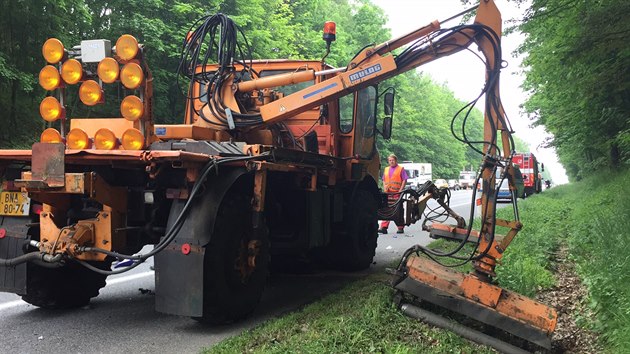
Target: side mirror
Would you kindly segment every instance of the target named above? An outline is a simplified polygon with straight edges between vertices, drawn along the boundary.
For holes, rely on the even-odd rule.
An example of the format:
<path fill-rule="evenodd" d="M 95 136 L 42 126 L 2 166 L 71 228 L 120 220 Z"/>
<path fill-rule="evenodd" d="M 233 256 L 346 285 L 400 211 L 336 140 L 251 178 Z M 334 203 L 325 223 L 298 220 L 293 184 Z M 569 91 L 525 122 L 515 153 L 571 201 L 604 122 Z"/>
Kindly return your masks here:
<path fill-rule="evenodd" d="M 386 92 L 384 96 L 384 114 L 389 117 L 393 116 L 394 110 L 394 93 L 392 92 Z"/>
<path fill-rule="evenodd" d="M 384 139 L 389 139 L 391 138 L 392 130 L 392 118 L 393 117 L 390 116 L 383 118 L 383 123 L 382 127 L 381 134 Z"/>
<path fill-rule="evenodd" d="M 382 96 L 383 102 L 383 115 L 384 113 L 382 128 L 380 132 L 382 137 L 385 139 L 390 139 L 392 134 L 392 119 L 394 111 L 394 105 L 395 89 L 392 87 L 390 87 L 385 90 L 385 92 L 379 95 L 379 102 Z"/>
<path fill-rule="evenodd" d="M 545 171 L 544 164 L 545 163 L 541 163 L 541 171 L 544 172 Z"/>

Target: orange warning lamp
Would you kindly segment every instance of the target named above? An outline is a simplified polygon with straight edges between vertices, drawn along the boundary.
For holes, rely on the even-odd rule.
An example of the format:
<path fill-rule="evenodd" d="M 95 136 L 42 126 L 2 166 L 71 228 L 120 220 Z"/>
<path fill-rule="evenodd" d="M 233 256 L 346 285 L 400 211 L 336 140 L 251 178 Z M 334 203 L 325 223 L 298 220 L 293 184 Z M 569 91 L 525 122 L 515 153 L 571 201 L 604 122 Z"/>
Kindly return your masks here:
<path fill-rule="evenodd" d="M 42 48 L 42 54 L 46 61 L 50 64 L 56 64 L 64 58 L 65 54 L 65 50 L 63 44 L 58 39 L 54 38 L 50 38 L 46 40 Z"/>
<path fill-rule="evenodd" d="M 139 50 L 139 46 L 138 42 L 135 37 L 128 34 L 124 34 L 117 40 L 116 45 L 116 52 L 119 58 L 123 61 L 128 61 L 134 59 L 138 54 Z"/>
<path fill-rule="evenodd" d="M 118 79 L 120 70 L 118 62 L 114 58 L 108 57 L 100 61 L 97 68 L 97 73 L 99 78 L 105 83 L 109 84 L 113 83 Z"/>
<path fill-rule="evenodd" d="M 120 79 L 123 85 L 127 88 L 132 90 L 138 88 L 143 82 L 144 78 L 144 74 L 141 67 L 136 63 L 131 62 L 124 65 L 120 73 Z"/>
<path fill-rule="evenodd" d="M 48 91 L 52 91 L 59 87 L 61 83 L 61 79 L 58 68 L 54 66 L 50 65 L 46 65 L 39 73 L 39 83 L 41 87 Z"/>
<path fill-rule="evenodd" d="M 69 59 L 63 63 L 61 70 L 61 76 L 65 83 L 72 85 L 76 84 L 82 80 L 83 76 L 83 69 L 82 65 L 78 60 L 74 59 Z"/>
<path fill-rule="evenodd" d="M 64 118 L 65 114 L 65 109 L 61 104 L 56 98 L 52 96 L 47 96 L 49 97 L 44 98 L 40 104 L 40 108 L 39 109 L 41 117 L 48 122 L 53 122 L 59 119 Z"/>
<path fill-rule="evenodd" d="M 104 103 L 103 96 L 103 92 L 101 87 L 96 81 L 92 80 L 88 80 L 83 82 L 79 89 L 79 95 L 80 99 L 85 105 L 89 106 L 93 106 L 100 103 Z"/>
<path fill-rule="evenodd" d="M 134 128 L 130 128 L 125 131 L 122 136 L 122 145 L 125 150 L 141 150 L 144 146 L 144 137 L 139 130 Z"/>
<path fill-rule="evenodd" d="M 52 128 L 47 128 L 49 129 L 44 130 L 40 136 L 40 142 L 45 143 L 58 143 L 62 142 L 62 138 L 61 135 L 56 129 Z"/>
<path fill-rule="evenodd" d="M 78 128 L 74 128 L 67 134 L 66 139 L 66 144 L 69 149 L 85 149 L 90 148 L 91 143 L 89 138 L 86 132 Z"/>
<path fill-rule="evenodd" d="M 106 128 L 101 128 L 95 133 L 94 140 L 94 144 L 96 149 L 109 150 L 115 149 L 118 145 L 118 140 L 115 135 L 114 132 Z"/>
<path fill-rule="evenodd" d="M 332 21 L 326 21 L 324 25 L 323 35 L 323 39 L 328 43 L 332 42 L 336 40 L 336 23 Z"/>
<path fill-rule="evenodd" d="M 131 95 L 124 98 L 121 103 L 120 109 L 122 116 L 126 119 L 130 121 L 135 121 L 139 119 L 143 116 L 144 112 L 144 105 L 141 99 L 136 96 Z"/>

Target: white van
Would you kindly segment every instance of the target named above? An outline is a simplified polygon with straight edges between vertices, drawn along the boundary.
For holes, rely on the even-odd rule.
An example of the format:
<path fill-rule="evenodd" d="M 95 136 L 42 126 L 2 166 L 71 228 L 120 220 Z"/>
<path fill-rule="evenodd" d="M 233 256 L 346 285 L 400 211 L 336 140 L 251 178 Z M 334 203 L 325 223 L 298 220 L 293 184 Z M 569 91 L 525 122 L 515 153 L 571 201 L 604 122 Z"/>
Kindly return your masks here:
<path fill-rule="evenodd" d="M 408 161 L 406 161 L 398 164 L 403 167 L 407 173 L 408 178 L 406 186 L 416 189 L 427 181 L 432 181 L 432 163 L 415 163 Z"/>

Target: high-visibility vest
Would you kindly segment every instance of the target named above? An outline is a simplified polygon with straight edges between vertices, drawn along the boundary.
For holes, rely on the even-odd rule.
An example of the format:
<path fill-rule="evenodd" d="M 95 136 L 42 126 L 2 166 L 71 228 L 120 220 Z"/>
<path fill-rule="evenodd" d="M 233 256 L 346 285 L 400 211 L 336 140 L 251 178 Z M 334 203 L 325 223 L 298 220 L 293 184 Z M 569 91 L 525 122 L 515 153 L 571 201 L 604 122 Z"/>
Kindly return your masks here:
<path fill-rule="evenodd" d="M 403 169 L 401 165 L 397 165 L 394 169 L 390 179 L 390 171 L 391 167 L 389 166 L 385 168 L 384 175 L 384 188 L 386 192 L 397 192 L 400 190 L 402 183 L 402 173 Z"/>

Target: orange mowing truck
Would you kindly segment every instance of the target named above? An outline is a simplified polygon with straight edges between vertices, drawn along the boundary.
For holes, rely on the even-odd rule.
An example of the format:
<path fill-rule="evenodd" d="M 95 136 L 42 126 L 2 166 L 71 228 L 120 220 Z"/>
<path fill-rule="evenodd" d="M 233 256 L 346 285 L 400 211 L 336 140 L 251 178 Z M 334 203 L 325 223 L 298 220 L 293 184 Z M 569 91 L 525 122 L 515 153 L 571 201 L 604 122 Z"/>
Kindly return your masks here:
<path fill-rule="evenodd" d="M 345 67 L 335 68 L 320 60 L 252 60 L 234 22 L 222 13 L 201 18 L 184 42 L 177 74 L 186 85 L 186 108 L 180 124 L 156 125 L 153 118 L 153 78 L 145 56 L 145 47 L 129 34 L 120 36 L 113 47 L 108 40 L 85 41 L 70 51 L 54 37 L 45 42 L 41 52 L 47 63 L 39 74 L 40 85 L 48 92 L 38 110 L 48 126 L 29 150 L 0 150 L 0 165 L 4 178 L 0 209 L 0 290 L 20 294 L 24 300 L 39 307 L 72 307 L 84 305 L 104 287 L 106 276 L 126 272 L 155 256 L 156 310 L 209 322 L 235 321 L 249 315 L 259 302 L 271 263 L 306 258 L 340 270 L 359 270 L 369 267 L 375 254 L 378 219 L 391 219 L 404 204 L 406 225 L 419 221 L 428 200 L 435 199 L 457 222 L 455 228 L 440 224 L 424 225 L 432 232 L 466 232 L 466 222 L 448 207 L 448 196 L 429 181 L 419 188 L 405 190 L 393 204 L 377 186 L 380 166 L 375 137 L 391 138 L 394 92 L 377 86 L 385 80 L 445 56 L 455 54 L 475 44 L 484 55 L 487 73 L 484 142 L 474 142 L 458 137 L 483 155 L 478 181 L 484 184 L 482 199 L 483 222 L 478 250 L 473 258 L 474 274 L 448 277 L 462 282 L 450 290 L 460 303 L 497 314 L 488 322 L 497 326 L 509 319 L 508 332 L 527 330 L 526 338 L 542 344 L 555 327 L 555 311 L 524 297 L 525 310 L 515 311 L 512 297 L 502 300 L 503 289 L 490 284 L 497 261 L 520 227 L 520 222 L 495 219 L 495 172 L 499 167 L 510 178 L 513 140 L 499 97 L 501 16 L 493 1 L 485 0 L 473 9 L 478 12 L 473 24 L 442 28 L 438 20 L 391 41 L 363 48 Z M 422 299 L 424 286 L 441 295 L 444 281 L 427 282 L 418 271 L 439 273 L 440 265 L 421 262 L 407 253 L 396 274 L 408 293 Z M 105 97 L 103 86 L 116 85 L 123 92 L 119 117 L 86 118 L 69 116 L 66 107 L 68 93 L 76 92 L 82 104 L 98 109 L 100 103 L 117 97 Z M 335 23 L 325 23 L 326 57 L 335 38 Z M 494 237 L 496 224 L 513 228 L 505 238 Z M 529 313 L 533 303 L 548 314 L 549 321 L 538 321 L 539 312 Z M 129 266 L 111 269 L 111 263 L 127 259 Z M 154 246 L 149 252 L 138 253 L 146 245 Z"/>

